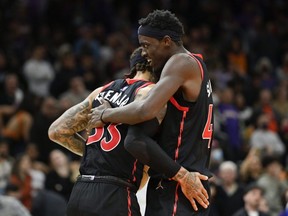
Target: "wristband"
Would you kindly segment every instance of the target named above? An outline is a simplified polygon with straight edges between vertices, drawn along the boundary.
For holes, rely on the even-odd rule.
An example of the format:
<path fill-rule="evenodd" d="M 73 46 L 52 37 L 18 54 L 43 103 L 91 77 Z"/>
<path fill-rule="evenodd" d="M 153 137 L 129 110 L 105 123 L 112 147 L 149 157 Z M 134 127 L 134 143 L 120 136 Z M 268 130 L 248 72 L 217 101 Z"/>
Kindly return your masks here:
<path fill-rule="evenodd" d="M 105 125 L 109 122 L 105 122 L 103 119 L 103 115 L 107 108 L 106 108 L 104 109 L 103 109 L 100 115 L 100 121 Z"/>

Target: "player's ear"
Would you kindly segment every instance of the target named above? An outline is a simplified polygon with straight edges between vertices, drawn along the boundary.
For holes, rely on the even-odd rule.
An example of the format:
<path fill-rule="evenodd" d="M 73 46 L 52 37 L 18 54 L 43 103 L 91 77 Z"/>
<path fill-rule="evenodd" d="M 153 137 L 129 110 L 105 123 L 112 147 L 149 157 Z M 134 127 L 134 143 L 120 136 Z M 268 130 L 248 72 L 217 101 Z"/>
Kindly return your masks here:
<path fill-rule="evenodd" d="M 170 46 L 172 41 L 171 37 L 167 35 L 165 35 L 162 40 L 166 46 Z"/>

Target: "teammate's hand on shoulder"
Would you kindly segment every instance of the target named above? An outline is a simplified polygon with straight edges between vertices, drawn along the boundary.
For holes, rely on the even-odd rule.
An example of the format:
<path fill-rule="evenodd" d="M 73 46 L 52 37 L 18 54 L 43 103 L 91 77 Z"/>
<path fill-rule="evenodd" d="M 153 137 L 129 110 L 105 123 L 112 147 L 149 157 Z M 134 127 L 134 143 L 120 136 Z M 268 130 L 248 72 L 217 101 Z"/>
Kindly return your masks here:
<path fill-rule="evenodd" d="M 190 202 L 195 211 L 199 210 L 196 204 L 196 200 L 202 207 L 207 208 L 209 204 L 208 198 L 209 198 L 208 194 L 201 181 L 202 180 L 208 180 L 208 177 L 199 173 L 200 172 L 190 172 L 184 168 L 182 166 L 181 168 L 178 172 L 172 179 L 178 182 L 179 182 L 180 185 L 183 193 Z"/>
<path fill-rule="evenodd" d="M 90 131 L 90 129 L 99 127 L 103 127 L 104 125 L 108 123 L 109 122 L 104 122 L 102 117 L 104 113 L 107 108 L 111 108 L 110 103 L 103 99 L 98 100 L 103 104 L 99 106 L 92 109 L 88 115 L 89 120 L 88 122 L 88 126 L 87 130 Z"/>

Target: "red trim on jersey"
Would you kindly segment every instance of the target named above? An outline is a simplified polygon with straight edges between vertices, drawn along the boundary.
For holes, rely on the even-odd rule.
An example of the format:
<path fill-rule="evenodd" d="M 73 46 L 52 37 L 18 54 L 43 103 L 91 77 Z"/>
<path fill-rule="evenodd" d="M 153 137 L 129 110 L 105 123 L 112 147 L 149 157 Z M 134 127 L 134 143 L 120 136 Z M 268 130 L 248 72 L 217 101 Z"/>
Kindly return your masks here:
<path fill-rule="evenodd" d="M 114 81 L 111 81 L 111 82 L 107 84 L 102 87 L 100 92 L 104 91 L 107 87 L 111 85 Z"/>
<path fill-rule="evenodd" d="M 136 182 L 136 178 L 135 173 L 137 168 L 137 164 L 138 160 L 136 159 L 133 166 L 132 173 L 132 179 L 133 177 L 132 181 L 135 182 Z"/>
<path fill-rule="evenodd" d="M 184 121 L 186 117 L 186 113 L 189 111 L 189 107 L 185 107 L 180 105 L 173 96 L 172 98 L 171 96 L 170 101 L 178 110 L 183 111 L 182 119 L 180 123 L 180 132 L 178 137 L 177 148 L 175 150 L 175 161 L 177 161 L 179 154 L 179 150 L 182 140 L 182 134 L 184 127 Z"/>
<path fill-rule="evenodd" d="M 127 188 L 127 201 L 128 207 L 127 205 L 128 209 L 128 216 L 132 216 L 131 207 L 131 202 L 130 191 L 128 187 Z"/>
<path fill-rule="evenodd" d="M 185 107 L 180 105 L 173 96 L 172 98 L 171 96 L 170 101 L 178 110 L 184 111 L 188 111 L 189 109 L 189 107 Z"/>
<path fill-rule="evenodd" d="M 144 79 L 132 79 L 128 78 L 127 77 L 126 82 L 130 85 L 138 81 L 142 81 L 140 80 L 144 81 L 148 81 Z"/>
<path fill-rule="evenodd" d="M 175 160 L 176 162 L 179 156 L 179 151 L 182 141 L 182 133 L 184 129 L 184 119 L 185 121 L 187 111 L 183 111 L 182 119 L 180 123 L 180 130 L 178 138 L 177 147 L 175 150 Z"/>
<path fill-rule="evenodd" d="M 192 53 L 192 55 L 196 56 L 202 59 L 203 61 L 203 55 L 202 54 L 198 54 Z"/>
<path fill-rule="evenodd" d="M 202 66 L 200 62 L 195 56 L 197 56 L 201 58 L 202 59 L 203 59 L 202 55 L 198 54 L 192 54 L 192 52 L 190 56 L 194 58 L 196 61 L 199 67 L 200 67 L 201 75 L 202 81 L 204 78 L 204 71 Z"/>
<path fill-rule="evenodd" d="M 173 208 L 173 212 L 172 216 L 175 216 L 177 211 L 178 203 L 178 193 L 179 183 L 177 183 L 175 190 L 175 196 Z"/>

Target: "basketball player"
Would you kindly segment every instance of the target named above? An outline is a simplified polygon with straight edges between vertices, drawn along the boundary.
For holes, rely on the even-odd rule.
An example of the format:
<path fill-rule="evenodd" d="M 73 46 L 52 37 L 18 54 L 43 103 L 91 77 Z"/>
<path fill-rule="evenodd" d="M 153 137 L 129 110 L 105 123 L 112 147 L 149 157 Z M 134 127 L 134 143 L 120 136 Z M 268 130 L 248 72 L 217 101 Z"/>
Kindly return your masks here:
<path fill-rule="evenodd" d="M 135 194 L 139 187 L 142 177 L 143 165 L 126 151 L 123 144 L 127 133 L 128 125 L 122 124 L 107 124 L 103 127 L 99 128 L 92 128 L 86 144 L 84 140 L 77 132 L 81 131 L 87 128 L 88 118 L 88 114 L 92 108 L 97 107 L 103 98 L 108 101 L 112 107 L 117 107 L 124 106 L 134 100 L 135 96 L 139 98 L 147 93 L 153 85 L 149 82 L 152 78 L 146 59 L 141 56 L 142 49 L 138 49 L 131 55 L 131 75 L 134 79 L 119 79 L 103 87 L 97 89 L 88 96 L 88 98 L 81 103 L 69 109 L 52 124 L 49 129 L 49 138 L 77 154 L 83 155 L 80 168 L 80 174 L 72 191 L 67 208 L 67 216 L 81 215 L 85 216 L 118 215 L 141 215 L 139 206 Z M 162 172 L 169 176 L 172 172 L 174 176 L 182 168 L 158 148 L 159 152 L 157 152 L 157 148 L 152 150 L 162 159 L 159 164 L 164 163 L 169 165 L 163 166 L 159 165 L 154 168 L 160 172 Z M 159 123 L 154 124 L 152 119 L 152 123 L 148 122 L 134 126 L 145 132 L 145 136 L 152 136 L 157 128 Z M 160 111 L 159 119 L 162 119 Z M 149 127 L 149 131 L 144 129 Z"/>
<path fill-rule="evenodd" d="M 164 105 L 167 103 L 167 112 L 161 126 L 158 142 L 168 155 L 189 171 L 194 180 L 199 180 L 195 174 L 199 172 L 210 177 L 211 174 L 208 168 L 210 157 L 211 141 L 213 137 L 213 111 L 212 90 L 210 81 L 206 67 L 200 55 L 192 54 L 184 48 L 181 38 L 184 33 L 183 26 L 176 16 L 167 10 L 156 10 L 144 18 L 139 20 L 138 38 L 140 44 L 143 48 L 142 56 L 144 55 L 149 59 L 154 70 L 160 74 L 161 73 L 160 79 L 144 100 L 133 102 L 124 107 L 116 108 L 108 108 L 104 105 L 92 110 L 89 125 L 94 126 L 101 125 L 101 121 L 108 122 L 119 123 L 134 124 L 154 118 Z M 181 184 L 182 192 L 179 186 L 179 182 L 172 181 L 167 177 L 159 175 L 152 175 L 147 190 L 147 197 L 146 216 L 190 215 L 209 215 L 210 207 L 206 208 L 204 200 L 200 196 L 202 192 L 201 184 L 195 182 L 194 187 L 187 190 L 183 190 L 185 182 Z M 209 186 L 208 181 L 201 181 L 205 187 L 209 192 Z M 183 177 L 180 171 L 177 174 L 179 178 Z M 142 155 L 139 150 L 138 154 Z M 134 139 L 137 139 L 136 134 Z"/>

